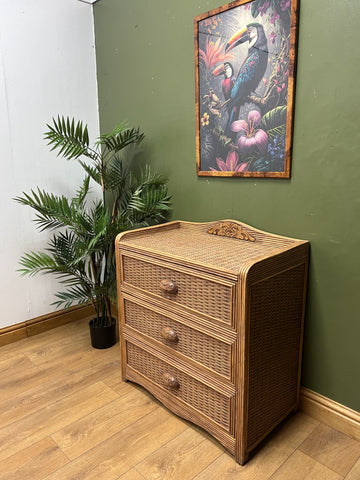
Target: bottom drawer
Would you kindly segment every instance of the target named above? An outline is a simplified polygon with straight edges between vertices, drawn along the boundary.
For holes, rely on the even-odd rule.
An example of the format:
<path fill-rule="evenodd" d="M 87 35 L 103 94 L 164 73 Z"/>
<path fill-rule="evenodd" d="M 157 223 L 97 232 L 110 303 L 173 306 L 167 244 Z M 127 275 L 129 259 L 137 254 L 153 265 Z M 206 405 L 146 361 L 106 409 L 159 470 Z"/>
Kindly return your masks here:
<path fill-rule="evenodd" d="M 231 397 L 222 394 L 154 356 L 148 352 L 127 341 L 127 361 L 128 365 L 158 385 L 169 391 L 184 402 L 197 410 L 222 427 L 229 432 L 230 426 Z"/>

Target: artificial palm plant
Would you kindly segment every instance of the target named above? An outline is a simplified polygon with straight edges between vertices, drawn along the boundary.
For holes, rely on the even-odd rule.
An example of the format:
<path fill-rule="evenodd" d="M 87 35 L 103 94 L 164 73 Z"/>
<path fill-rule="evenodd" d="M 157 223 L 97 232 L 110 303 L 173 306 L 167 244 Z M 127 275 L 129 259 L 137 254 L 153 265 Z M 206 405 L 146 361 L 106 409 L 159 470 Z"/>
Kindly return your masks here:
<path fill-rule="evenodd" d="M 136 128 L 128 128 L 125 123 L 119 124 L 111 133 L 101 135 L 93 146 L 89 145 L 88 127 L 80 121 L 76 123 L 73 119 L 57 117 L 44 136 L 52 150 L 58 150 L 58 155 L 70 160 L 77 160 L 85 171 L 85 179 L 72 199 L 54 195 L 38 188 L 15 198 L 19 203 L 29 206 L 36 211 L 35 221 L 38 229 L 54 231 L 45 251 L 25 253 L 20 260 L 21 267 L 20 272 L 31 276 L 40 272 L 54 274 L 64 286 L 64 290 L 56 294 L 57 301 L 53 304 L 67 308 L 73 304 L 83 305 L 92 304 L 96 312 L 95 324 L 98 326 L 111 324 L 112 312 L 112 304 L 116 297 L 116 278 L 114 244 L 115 237 L 119 232 L 164 221 L 170 207 L 166 182 L 160 175 L 151 173 L 148 167 L 136 177 L 124 152 L 129 147 L 140 143 L 145 136 Z M 102 196 L 98 201 L 90 201 L 88 197 L 91 179 L 101 186 Z"/>

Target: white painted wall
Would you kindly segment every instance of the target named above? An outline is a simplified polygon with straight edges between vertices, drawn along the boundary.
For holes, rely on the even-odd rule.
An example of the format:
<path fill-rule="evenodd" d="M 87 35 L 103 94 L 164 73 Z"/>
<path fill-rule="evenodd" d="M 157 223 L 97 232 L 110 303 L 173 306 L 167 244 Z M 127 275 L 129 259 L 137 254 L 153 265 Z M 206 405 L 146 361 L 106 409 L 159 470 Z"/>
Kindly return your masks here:
<path fill-rule="evenodd" d="M 91 138 L 97 138 L 99 131 L 94 32 L 92 5 L 83 2 L 71 0 L 0 0 L 0 149 L 1 171 L 0 205 L 0 260 L 1 272 L 0 279 L 1 305 L 0 328 L 24 321 L 56 310 L 52 304 L 58 283 L 49 275 L 42 275 L 32 278 L 20 276 L 16 271 L 19 267 L 18 260 L 24 251 L 42 249 L 48 234 L 37 232 L 32 222 L 33 214 L 30 208 L 15 203 L 12 198 L 38 186 L 54 193 L 73 194 L 83 176 L 81 169 L 77 163 L 58 158 L 54 152 L 50 153 L 43 138 L 47 123 L 51 122 L 51 118 L 59 114 L 83 120 L 88 124 Z"/>

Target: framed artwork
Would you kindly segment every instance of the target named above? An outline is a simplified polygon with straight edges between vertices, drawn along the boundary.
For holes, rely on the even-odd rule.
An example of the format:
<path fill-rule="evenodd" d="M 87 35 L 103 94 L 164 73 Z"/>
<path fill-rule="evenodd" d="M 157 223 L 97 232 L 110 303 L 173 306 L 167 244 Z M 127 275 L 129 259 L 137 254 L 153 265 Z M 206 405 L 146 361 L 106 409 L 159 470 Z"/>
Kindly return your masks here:
<path fill-rule="evenodd" d="M 293 117 L 294 87 L 298 0 L 239 0 L 196 17 L 194 21 L 196 89 L 196 139 L 197 175 L 202 176 L 225 176 L 290 178 Z"/>

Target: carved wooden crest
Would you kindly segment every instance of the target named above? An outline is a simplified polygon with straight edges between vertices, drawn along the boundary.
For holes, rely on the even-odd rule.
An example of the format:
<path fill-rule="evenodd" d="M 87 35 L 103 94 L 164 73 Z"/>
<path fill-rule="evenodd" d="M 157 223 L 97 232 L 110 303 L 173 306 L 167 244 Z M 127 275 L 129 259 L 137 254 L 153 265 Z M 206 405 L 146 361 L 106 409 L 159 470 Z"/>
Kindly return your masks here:
<path fill-rule="evenodd" d="M 240 225 L 234 222 L 220 222 L 208 228 L 207 233 L 222 236 L 253 242 L 257 239 L 253 236 L 246 230 Z"/>

